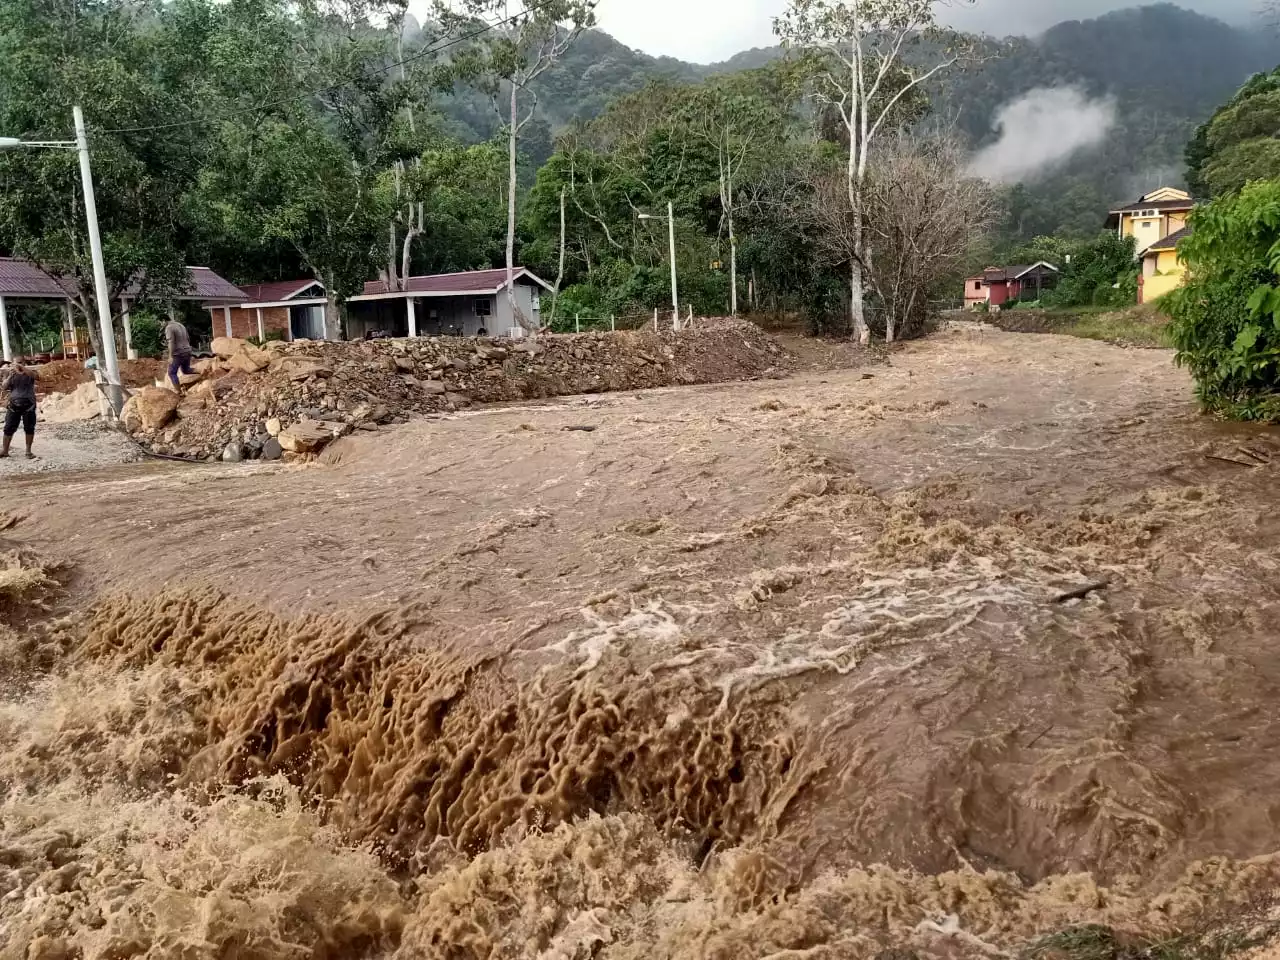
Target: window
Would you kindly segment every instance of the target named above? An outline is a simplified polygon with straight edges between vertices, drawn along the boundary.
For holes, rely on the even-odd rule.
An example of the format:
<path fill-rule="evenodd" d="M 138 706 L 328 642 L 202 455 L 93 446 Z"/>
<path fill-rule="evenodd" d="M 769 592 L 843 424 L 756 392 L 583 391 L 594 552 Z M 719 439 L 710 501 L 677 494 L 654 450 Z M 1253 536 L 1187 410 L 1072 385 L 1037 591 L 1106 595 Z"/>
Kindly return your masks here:
<path fill-rule="evenodd" d="M 475 299 L 474 308 L 476 317 L 489 317 L 492 313 L 492 301 L 488 298 Z"/>
<path fill-rule="evenodd" d="M 532 310 L 535 314 L 540 312 L 540 294 L 537 290 L 531 293 L 532 305 Z"/>
<path fill-rule="evenodd" d="M 973 281 L 973 291 L 977 292 L 981 291 L 982 287 L 982 281 Z"/>

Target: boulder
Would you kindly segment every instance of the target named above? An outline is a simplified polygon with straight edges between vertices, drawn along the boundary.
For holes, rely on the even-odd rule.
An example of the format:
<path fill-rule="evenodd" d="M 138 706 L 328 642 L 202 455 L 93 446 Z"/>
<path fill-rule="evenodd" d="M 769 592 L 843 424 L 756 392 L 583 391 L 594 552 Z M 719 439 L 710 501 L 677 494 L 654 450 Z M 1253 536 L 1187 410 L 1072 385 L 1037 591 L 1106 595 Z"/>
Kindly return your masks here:
<path fill-rule="evenodd" d="M 416 367 L 415 363 L 410 359 L 406 357 L 395 357 L 394 362 L 395 366 L 399 372 L 406 373 L 411 373 L 415 371 Z"/>
<path fill-rule="evenodd" d="M 66 394 L 53 394 L 45 398 L 40 405 L 40 415 L 45 422 L 57 423 L 92 420 L 101 414 L 101 395 L 96 385 L 90 382 L 82 384 L 73 391 Z"/>
<path fill-rule="evenodd" d="M 248 346 L 248 342 L 240 338 L 224 337 L 218 337 L 213 339 L 210 349 L 217 357 L 228 360 L 238 353 L 244 346 Z"/>
<path fill-rule="evenodd" d="M 282 431 L 277 439 L 282 450 L 294 453 L 312 453 L 317 451 L 334 438 L 333 425 L 311 420 L 303 420 Z"/>
<path fill-rule="evenodd" d="M 418 386 L 426 393 L 432 395 L 442 395 L 446 393 L 446 386 L 441 380 L 428 380 L 419 382 Z"/>
<path fill-rule="evenodd" d="M 270 418 L 265 423 L 265 428 L 268 435 L 272 437 L 278 437 L 283 429 L 283 424 L 279 418 Z"/>
<path fill-rule="evenodd" d="M 241 340 L 241 347 L 227 361 L 232 370 L 248 373 L 256 373 L 269 367 L 273 359 L 272 354 Z"/>
<path fill-rule="evenodd" d="M 319 361 L 305 357 L 283 356 L 270 361 L 270 371 L 281 373 L 289 379 L 296 382 L 306 380 L 312 377 L 326 378 L 332 375 L 332 369 Z"/>
<path fill-rule="evenodd" d="M 241 462 L 244 458 L 244 450 L 240 443 L 232 442 L 226 445 L 222 453 L 222 459 L 224 462 L 235 463 Z"/>
<path fill-rule="evenodd" d="M 178 395 L 173 391 L 152 387 L 146 387 L 134 394 L 125 405 L 121 415 L 121 420 L 130 432 L 142 431 L 152 433 L 162 429 L 175 415 L 179 401 Z"/>
<path fill-rule="evenodd" d="M 282 455 L 283 451 L 282 445 L 277 438 L 272 437 L 263 443 L 261 454 L 263 460 L 273 461 L 279 460 Z"/>

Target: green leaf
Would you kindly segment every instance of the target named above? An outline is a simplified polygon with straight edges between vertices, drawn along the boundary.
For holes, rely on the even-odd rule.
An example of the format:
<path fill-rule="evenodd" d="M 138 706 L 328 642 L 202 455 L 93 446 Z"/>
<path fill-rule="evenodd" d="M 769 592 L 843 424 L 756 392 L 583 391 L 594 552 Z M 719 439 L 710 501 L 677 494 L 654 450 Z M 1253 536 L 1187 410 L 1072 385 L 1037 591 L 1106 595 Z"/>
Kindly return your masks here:
<path fill-rule="evenodd" d="M 1251 324 L 1240 330 L 1236 337 L 1234 347 L 1236 352 L 1242 354 L 1252 350 L 1257 343 L 1261 333 L 1261 329 L 1255 325 Z"/>

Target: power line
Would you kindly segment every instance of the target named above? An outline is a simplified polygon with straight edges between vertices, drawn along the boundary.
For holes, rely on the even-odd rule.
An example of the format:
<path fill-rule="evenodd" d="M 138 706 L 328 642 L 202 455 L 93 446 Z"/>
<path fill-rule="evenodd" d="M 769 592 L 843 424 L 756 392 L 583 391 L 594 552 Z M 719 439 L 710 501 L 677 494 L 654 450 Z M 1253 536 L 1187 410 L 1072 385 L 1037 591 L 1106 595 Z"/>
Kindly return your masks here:
<path fill-rule="evenodd" d="M 339 82 L 286 98 L 259 104 L 251 108 L 218 116 L 136 127 L 116 128 L 106 128 L 96 131 L 103 133 L 138 133 L 185 127 L 218 122 L 303 100 L 342 88 L 345 83 Z M 484 26 L 468 34 L 461 35 L 439 45 L 425 48 L 411 55 L 378 68 L 374 72 L 386 73 L 439 52 L 447 48 L 476 38 L 501 26 L 517 22 L 531 12 L 550 4 L 554 0 L 542 0 L 541 3 L 528 3 L 524 11 L 492 22 L 485 21 Z"/>

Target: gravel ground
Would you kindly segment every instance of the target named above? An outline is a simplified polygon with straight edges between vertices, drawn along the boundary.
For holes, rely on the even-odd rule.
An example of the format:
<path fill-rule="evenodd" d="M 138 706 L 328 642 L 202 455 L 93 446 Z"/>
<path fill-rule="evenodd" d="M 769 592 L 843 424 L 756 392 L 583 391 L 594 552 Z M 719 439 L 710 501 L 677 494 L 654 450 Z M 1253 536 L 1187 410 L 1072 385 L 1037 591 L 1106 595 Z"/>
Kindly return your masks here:
<path fill-rule="evenodd" d="M 38 423 L 33 450 L 37 459 L 27 460 L 24 456 L 24 436 L 20 433 L 14 438 L 10 458 L 0 460 L 0 476 L 81 470 L 136 461 L 144 458 L 142 452 L 124 436 L 112 428 L 98 421 L 58 423 Z"/>

